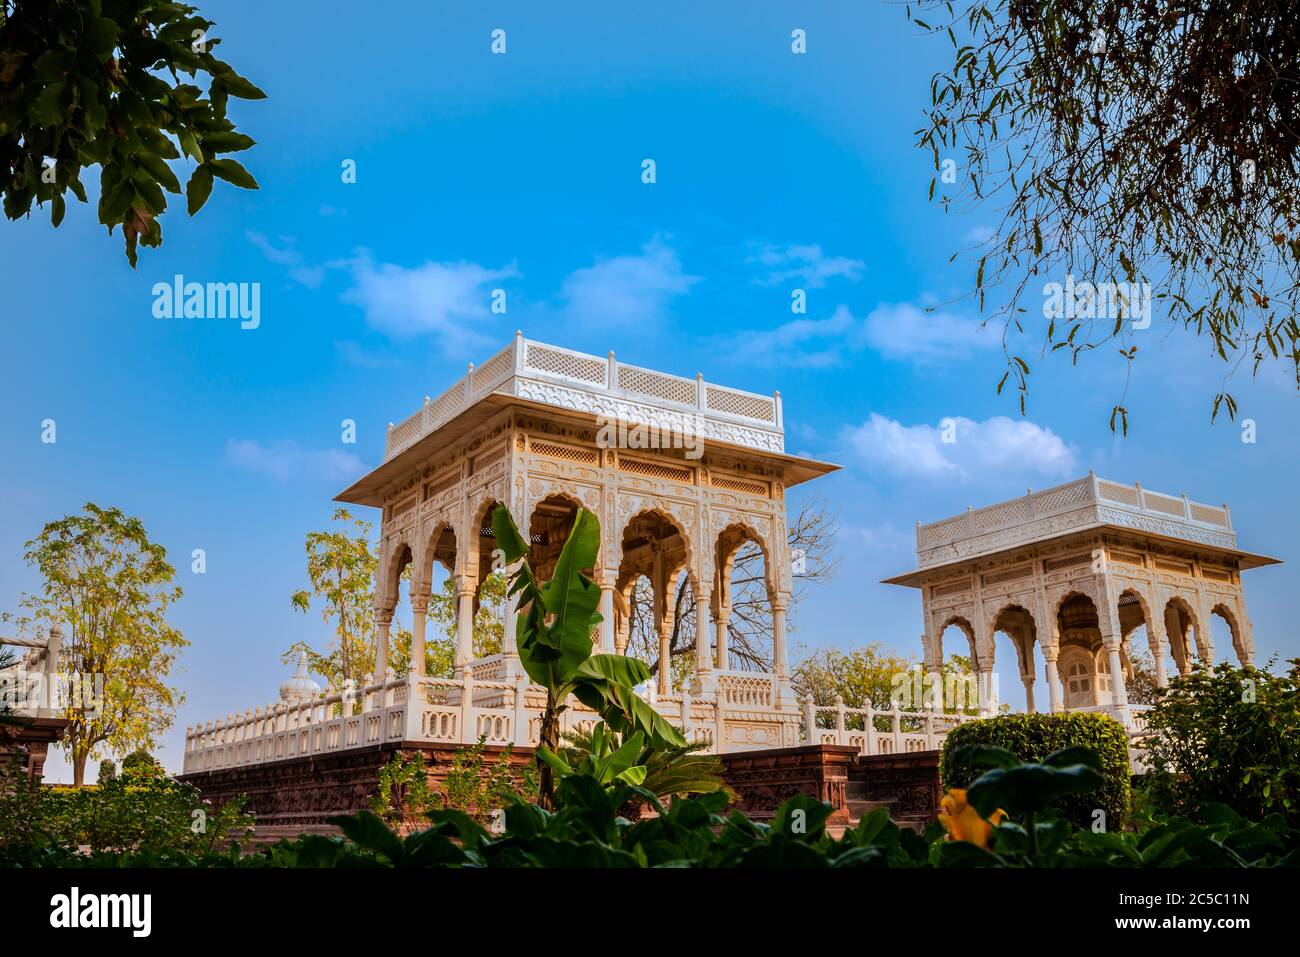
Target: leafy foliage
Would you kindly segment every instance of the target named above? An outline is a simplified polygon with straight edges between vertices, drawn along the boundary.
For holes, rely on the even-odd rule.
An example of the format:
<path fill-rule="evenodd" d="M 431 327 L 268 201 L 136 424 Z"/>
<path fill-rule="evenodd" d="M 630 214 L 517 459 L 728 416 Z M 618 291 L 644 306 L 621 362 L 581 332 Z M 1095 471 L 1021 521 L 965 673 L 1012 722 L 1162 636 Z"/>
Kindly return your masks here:
<path fill-rule="evenodd" d="M 83 783 L 87 760 L 106 746 L 119 753 L 153 745 L 158 734 L 170 727 L 184 696 L 166 682 L 180 649 L 189 645 L 180 632 L 166 621 L 167 613 L 182 594 L 164 548 L 150 540 L 142 522 L 118 510 L 88 503 L 82 512 L 46 524 L 38 536 L 25 544 L 25 559 L 39 571 L 44 583 L 40 595 L 25 595 L 20 603 L 29 615 L 19 619 L 20 625 L 60 622 L 68 628 L 61 652 L 62 670 L 93 679 L 103 676 L 103 702 L 69 701 L 65 715 L 71 722 L 64 736 L 77 784 Z"/>
<path fill-rule="evenodd" d="M 290 599 L 294 609 L 308 613 L 314 600 L 319 601 L 322 621 L 333 625 L 335 639 L 323 649 L 298 641 L 281 655 L 282 663 L 291 664 L 301 650 L 307 652 L 310 671 L 323 676 L 331 689 L 341 690 L 349 679 L 358 681 L 375 670 L 377 633 L 374 615 L 374 578 L 378 562 L 376 543 L 371 539 L 372 524 L 341 508 L 332 513 L 333 528 L 309 532 L 306 537 L 307 571 L 311 587 L 294 592 Z M 427 615 L 433 629 L 426 637 L 425 675 L 438 677 L 452 677 L 456 650 L 457 600 L 452 577 L 429 596 Z M 502 575 L 492 574 L 480 584 L 478 610 L 473 623 L 473 650 L 477 658 L 501 652 L 506 582 Z M 410 663 L 411 631 L 394 620 L 390 636 L 390 665 L 396 675 L 405 674 Z M 409 584 L 411 573 L 409 564 L 401 575 Z"/>
<path fill-rule="evenodd" d="M 639 785 L 665 802 L 675 797 L 720 791 L 732 794 L 723 778 L 724 766 L 718 756 L 708 752 L 708 742 L 697 742 L 679 746 L 657 747 L 645 744 L 632 763 L 646 771 Z M 563 736 L 565 744 L 560 753 L 566 765 L 573 767 L 582 766 L 598 749 L 593 734 L 569 732 Z M 621 736 L 602 728 L 602 733 L 615 751 L 621 746 Z"/>
<path fill-rule="evenodd" d="M 84 204 L 88 200 L 80 173 L 87 166 L 100 166 L 99 221 L 111 231 L 121 224 L 128 261 L 135 266 L 138 246 L 158 247 L 163 239 L 159 217 L 167 207 L 166 192 L 180 195 L 181 185 L 169 162 L 187 157 L 196 164 L 185 189 L 188 212 L 193 216 L 205 203 L 217 178 L 244 189 L 257 189 L 255 178 L 237 161 L 226 155 L 255 145 L 226 117 L 229 96 L 258 100 L 266 95 L 211 52 L 221 40 L 207 36 L 214 24 L 188 5 L 167 0 L 9 0 L 0 7 L 0 188 L 5 214 L 12 220 L 30 214 L 32 205 L 51 204 L 51 221 L 56 228 L 64 219 L 68 190 Z M 210 79 L 207 92 L 195 83 L 182 81 L 180 73 L 196 81 L 204 74 Z"/>
<path fill-rule="evenodd" d="M 536 773 L 529 767 L 517 775 L 511 761 L 512 748 L 506 747 L 491 764 L 486 757 L 486 736 L 481 736 L 475 745 L 457 751 L 440 785 L 430 785 L 424 753 L 417 752 L 413 755 L 397 754 L 380 770 L 378 790 L 369 809 L 387 823 L 412 827 L 434 809 L 450 809 L 464 814 L 481 824 L 486 824 L 495 812 L 516 799 L 536 799 Z"/>
<path fill-rule="evenodd" d="M 1000 286 L 1006 297 L 994 314 L 1003 319 L 1007 370 L 997 388 L 1014 381 L 1023 411 L 1031 365 L 1014 339 L 1041 316 L 1037 284 L 1073 276 L 1090 284 L 1148 282 L 1161 312 L 1208 343 L 1229 368 L 1281 361 L 1300 377 L 1296 308 L 1300 293 L 1300 33 L 1290 0 L 1245 0 L 1228 4 L 1197 0 L 971 0 L 956 11 L 950 0 L 920 0 L 908 6 L 908 16 L 924 30 L 951 43 L 953 66 L 933 76 L 928 123 L 918 131 L 918 145 L 932 155 L 936 173 L 929 190 L 945 207 L 988 208 L 997 219 L 974 264 L 974 295 L 983 309 L 986 295 Z M 1135 305 L 1130 301 L 1113 317 L 1086 307 L 1075 319 L 1049 319 L 1041 336 L 1047 347 L 1073 356 L 1113 343 L 1130 371 L 1139 347 L 1128 326 Z M 1218 392 L 1211 413 L 1237 411 L 1231 393 Z M 1112 411 L 1111 426 L 1128 427 L 1122 394 Z"/>
<path fill-rule="evenodd" d="M 970 757 L 978 752 L 964 751 L 968 746 L 983 745 L 1008 752 L 1022 761 L 1042 761 L 1055 752 L 1070 748 L 1085 747 L 1099 756 L 1103 785 L 1098 791 L 1079 796 L 1064 795 L 1055 805 L 1068 820 L 1081 827 L 1092 827 L 1095 809 L 1104 810 L 1107 830 L 1119 831 L 1128 819 L 1130 800 L 1130 771 L 1127 732 L 1118 722 L 1101 713 L 1063 713 L 1005 715 L 964 723 L 950 733 L 945 740 L 940 763 L 940 778 L 945 788 L 972 788 L 983 767 Z"/>
<path fill-rule="evenodd" d="M 919 666 L 916 659 L 891 653 L 878 643 L 871 643 L 848 652 L 832 649 L 820 649 L 799 663 L 792 678 L 799 698 L 811 697 L 818 707 L 833 707 L 837 695 L 842 697 L 847 708 L 865 708 L 868 703 L 875 708 L 891 708 L 893 695 L 900 682 L 907 682 L 901 689 L 910 695 L 913 689 L 913 673 Z M 972 675 L 968 659 L 955 655 L 948 658 L 943 670 L 945 707 L 952 708 L 965 700 L 964 684 Z M 922 684 L 922 694 L 929 693 L 929 686 Z M 915 707 L 922 703 L 913 701 L 903 703 Z M 861 721 L 857 716 L 849 716 L 849 721 Z"/>
<path fill-rule="evenodd" d="M 1024 817 L 1001 819 L 982 845 L 948 837 L 937 823 L 923 835 L 894 825 L 881 808 L 835 839 L 825 831 L 831 807 L 809 796 L 797 796 L 783 804 L 770 825 L 754 822 L 735 810 L 725 817 L 726 793 L 716 792 L 676 800 L 666 806 L 644 788 L 623 784 L 608 789 L 588 775 L 571 775 L 558 782 L 555 811 L 515 798 L 505 809 L 505 832 L 495 835 L 461 810 L 443 809 L 431 812 L 429 829 L 401 837 L 371 812 L 333 819 L 346 837 L 303 836 L 246 856 L 149 851 L 136 854 L 79 856 L 56 850 L 23 856 L 0 850 L 0 864 L 285 867 L 514 867 L 613 868 L 1041 867 L 1272 866 L 1300 863 L 1300 834 L 1276 814 L 1255 824 L 1222 807 L 1209 808 L 1203 821 L 1161 821 L 1144 833 L 1077 830 L 1050 807 L 1061 795 L 1097 785 L 1096 756 L 1075 751 L 1054 755 L 1048 763 L 1025 765 L 1005 753 L 995 758 L 996 767 L 969 790 L 985 809 L 995 803 L 1020 809 Z M 656 815 L 631 821 L 622 809 L 645 802 Z"/>
<path fill-rule="evenodd" d="M 1300 660 L 1293 660 L 1285 676 L 1223 663 L 1211 669 L 1198 665 L 1188 674 L 1174 678 L 1148 715 L 1144 785 L 1156 807 L 1168 814 L 1194 815 L 1218 803 L 1254 820 L 1278 812 L 1293 826 L 1300 824 Z"/>
<path fill-rule="evenodd" d="M 19 775 L 0 794 L 0 864 L 28 862 L 75 863 L 61 858 L 76 854 L 78 847 L 88 848 L 92 855 L 159 854 L 200 857 L 218 852 L 249 834 L 253 820 L 242 812 L 243 798 L 216 809 L 201 798 L 197 789 L 141 762 L 118 777 L 102 778 L 98 785 L 81 787 L 44 786 Z"/>
<path fill-rule="evenodd" d="M 538 583 L 527 560 L 528 548 L 506 507 L 498 505 L 492 519 L 494 535 L 507 563 L 515 569 L 510 576 L 509 594 L 518 596 L 520 612 L 515 633 L 521 664 L 533 682 L 547 689 L 547 700 L 539 736 L 539 805 L 549 809 L 554 801 L 554 759 L 560 740 L 560 716 L 571 696 L 598 713 L 609 728 L 629 740 L 639 732 L 648 745 L 660 748 L 687 744 L 681 733 L 635 693 L 635 687 L 650 678 L 646 664 L 628 657 L 605 654 L 593 656 L 592 630 L 599 624 L 599 588 L 583 571 L 593 567 L 599 550 L 600 534 L 598 519 L 590 511 L 580 508 L 548 582 Z"/>
<path fill-rule="evenodd" d="M 295 656 L 299 646 L 306 649 L 311 670 L 326 677 L 332 688 L 341 689 L 348 680 L 356 681 L 374 669 L 373 579 L 378 560 L 369 539 L 370 523 L 354 517 L 348 509 L 340 508 L 333 513 L 334 529 L 309 532 L 306 537 L 307 573 L 312 588 L 297 591 L 291 597 L 292 607 L 306 614 L 314 597 L 322 600 L 321 615 L 323 621 L 334 625 L 336 644 L 323 654 L 297 645 L 285 654 L 286 659 Z"/>

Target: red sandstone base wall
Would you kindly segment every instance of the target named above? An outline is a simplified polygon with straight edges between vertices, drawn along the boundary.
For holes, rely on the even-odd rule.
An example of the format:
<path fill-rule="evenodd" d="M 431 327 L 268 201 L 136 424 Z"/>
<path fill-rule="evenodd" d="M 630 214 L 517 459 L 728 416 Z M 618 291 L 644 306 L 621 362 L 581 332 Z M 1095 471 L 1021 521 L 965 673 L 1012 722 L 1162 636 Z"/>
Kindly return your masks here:
<path fill-rule="evenodd" d="M 181 775 L 181 779 L 195 785 L 204 797 L 219 806 L 243 794 L 249 798 L 244 810 L 256 816 L 258 839 L 273 839 L 307 832 L 326 833 L 333 829 L 325 823 L 330 816 L 353 813 L 366 807 L 378 789 L 380 769 L 399 751 L 407 754 L 424 753 L 431 783 L 442 782 L 459 746 L 404 742 L 351 750 L 335 754 L 302 757 L 264 764 Z M 934 818 L 939 803 L 938 752 L 863 757 L 852 747 L 832 745 L 803 746 L 722 754 L 725 781 L 738 794 L 735 807 L 755 820 L 771 820 L 779 806 L 794 795 L 806 794 L 830 803 L 833 809 L 829 825 L 849 824 L 846 794 L 848 781 L 865 782 L 867 795 L 874 800 L 895 800 L 897 822 L 916 825 Z M 530 747 L 511 751 L 511 764 L 521 768 L 534 760 Z M 484 747 L 484 765 L 494 765 L 505 747 Z"/>

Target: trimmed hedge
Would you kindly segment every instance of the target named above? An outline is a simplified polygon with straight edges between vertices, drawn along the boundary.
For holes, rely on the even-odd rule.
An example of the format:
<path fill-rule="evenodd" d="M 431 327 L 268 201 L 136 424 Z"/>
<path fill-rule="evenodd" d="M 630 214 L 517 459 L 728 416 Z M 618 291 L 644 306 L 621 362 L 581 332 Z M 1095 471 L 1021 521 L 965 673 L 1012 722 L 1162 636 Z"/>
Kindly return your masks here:
<path fill-rule="evenodd" d="M 941 754 L 940 775 L 943 787 L 965 788 L 989 768 L 963 766 L 952 757 L 957 748 L 969 745 L 991 745 L 1011 751 L 1024 761 L 1039 762 L 1055 751 L 1069 746 L 1084 746 L 1100 753 L 1105 783 L 1099 792 L 1062 798 L 1056 805 L 1071 822 L 1082 828 L 1092 828 L 1094 809 L 1105 810 L 1107 831 L 1119 831 L 1128 819 L 1130 807 L 1130 768 L 1127 732 L 1119 722 L 1102 713 L 1063 713 L 1004 715 L 962 724 L 947 736 Z"/>

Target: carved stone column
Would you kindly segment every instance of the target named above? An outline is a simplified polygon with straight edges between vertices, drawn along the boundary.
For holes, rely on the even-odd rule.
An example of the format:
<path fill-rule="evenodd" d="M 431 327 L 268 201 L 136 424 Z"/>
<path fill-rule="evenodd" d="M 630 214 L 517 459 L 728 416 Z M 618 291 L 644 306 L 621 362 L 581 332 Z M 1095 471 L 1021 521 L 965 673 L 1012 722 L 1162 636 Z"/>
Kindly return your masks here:
<path fill-rule="evenodd" d="M 390 632 L 393 613 L 393 608 L 375 607 L 374 614 L 377 634 L 376 647 L 376 673 L 381 681 L 391 675 L 390 654 Z"/>
<path fill-rule="evenodd" d="M 456 670 L 459 675 L 473 658 L 473 641 L 474 599 L 476 591 L 476 581 L 472 576 L 463 574 L 456 579 L 457 611 L 457 645 L 455 661 Z"/>
<path fill-rule="evenodd" d="M 425 649 L 425 637 L 429 596 L 423 593 L 417 593 L 413 587 L 410 601 L 412 609 L 412 637 L 410 653 L 410 664 L 408 674 L 415 677 L 423 677 L 426 672 Z"/>
<path fill-rule="evenodd" d="M 701 586 L 697 590 L 695 607 L 696 611 L 696 637 L 695 642 L 696 662 L 695 671 L 697 688 L 712 683 L 712 671 L 715 663 L 710 653 L 710 645 L 707 626 L 705 622 L 705 611 L 711 607 L 711 596 L 709 590 Z"/>
<path fill-rule="evenodd" d="M 1112 704 L 1116 709 L 1125 708 L 1128 704 L 1120 652 L 1120 640 L 1114 636 L 1104 637 L 1105 647 L 1108 655 L 1111 674 L 1112 690 Z"/>
<path fill-rule="evenodd" d="M 1022 681 L 1025 691 L 1027 713 L 1036 713 L 1034 697 L 1034 689 L 1035 677 L 1031 670 L 1030 672 L 1022 674 Z"/>
<path fill-rule="evenodd" d="M 1167 688 L 1167 680 L 1164 647 L 1167 638 L 1161 638 L 1165 629 L 1160 625 L 1154 622 L 1147 622 L 1149 646 L 1154 662 L 1156 683 L 1159 688 Z"/>
<path fill-rule="evenodd" d="M 1044 648 L 1045 670 L 1049 693 L 1049 709 L 1051 713 L 1057 713 L 1063 710 L 1063 691 L 1057 666 L 1058 653 L 1056 647 Z"/>
<path fill-rule="evenodd" d="M 603 572 L 599 577 L 601 593 L 599 608 L 602 619 L 599 628 L 599 653 L 610 654 L 615 653 L 615 619 L 614 602 L 615 572 Z"/>
<path fill-rule="evenodd" d="M 781 594 L 776 594 L 771 600 L 773 631 L 774 672 L 778 679 L 784 680 L 788 674 L 788 653 L 786 643 L 786 616 L 788 604 L 788 596 Z"/>
<path fill-rule="evenodd" d="M 982 664 L 977 672 L 977 684 L 979 700 L 979 715 L 984 716 L 993 716 L 997 714 L 999 707 L 993 672 L 991 664 Z"/>
<path fill-rule="evenodd" d="M 671 654 L 672 620 L 666 616 L 657 618 L 659 646 L 659 657 L 657 679 L 657 687 L 659 696 L 665 696 L 671 693 Z"/>

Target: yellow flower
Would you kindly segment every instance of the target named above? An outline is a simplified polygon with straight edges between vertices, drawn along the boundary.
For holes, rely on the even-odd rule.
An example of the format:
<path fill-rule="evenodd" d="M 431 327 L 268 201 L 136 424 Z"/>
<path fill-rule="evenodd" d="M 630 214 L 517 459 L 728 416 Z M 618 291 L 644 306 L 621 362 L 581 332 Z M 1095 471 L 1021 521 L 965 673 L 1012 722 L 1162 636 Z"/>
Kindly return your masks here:
<path fill-rule="evenodd" d="M 993 829 L 999 823 L 1007 816 L 1002 809 L 996 810 L 987 820 L 981 817 L 977 810 L 966 802 L 966 791 L 962 789 L 949 789 L 942 800 L 938 819 L 946 831 L 948 839 L 965 841 L 986 849 Z"/>

